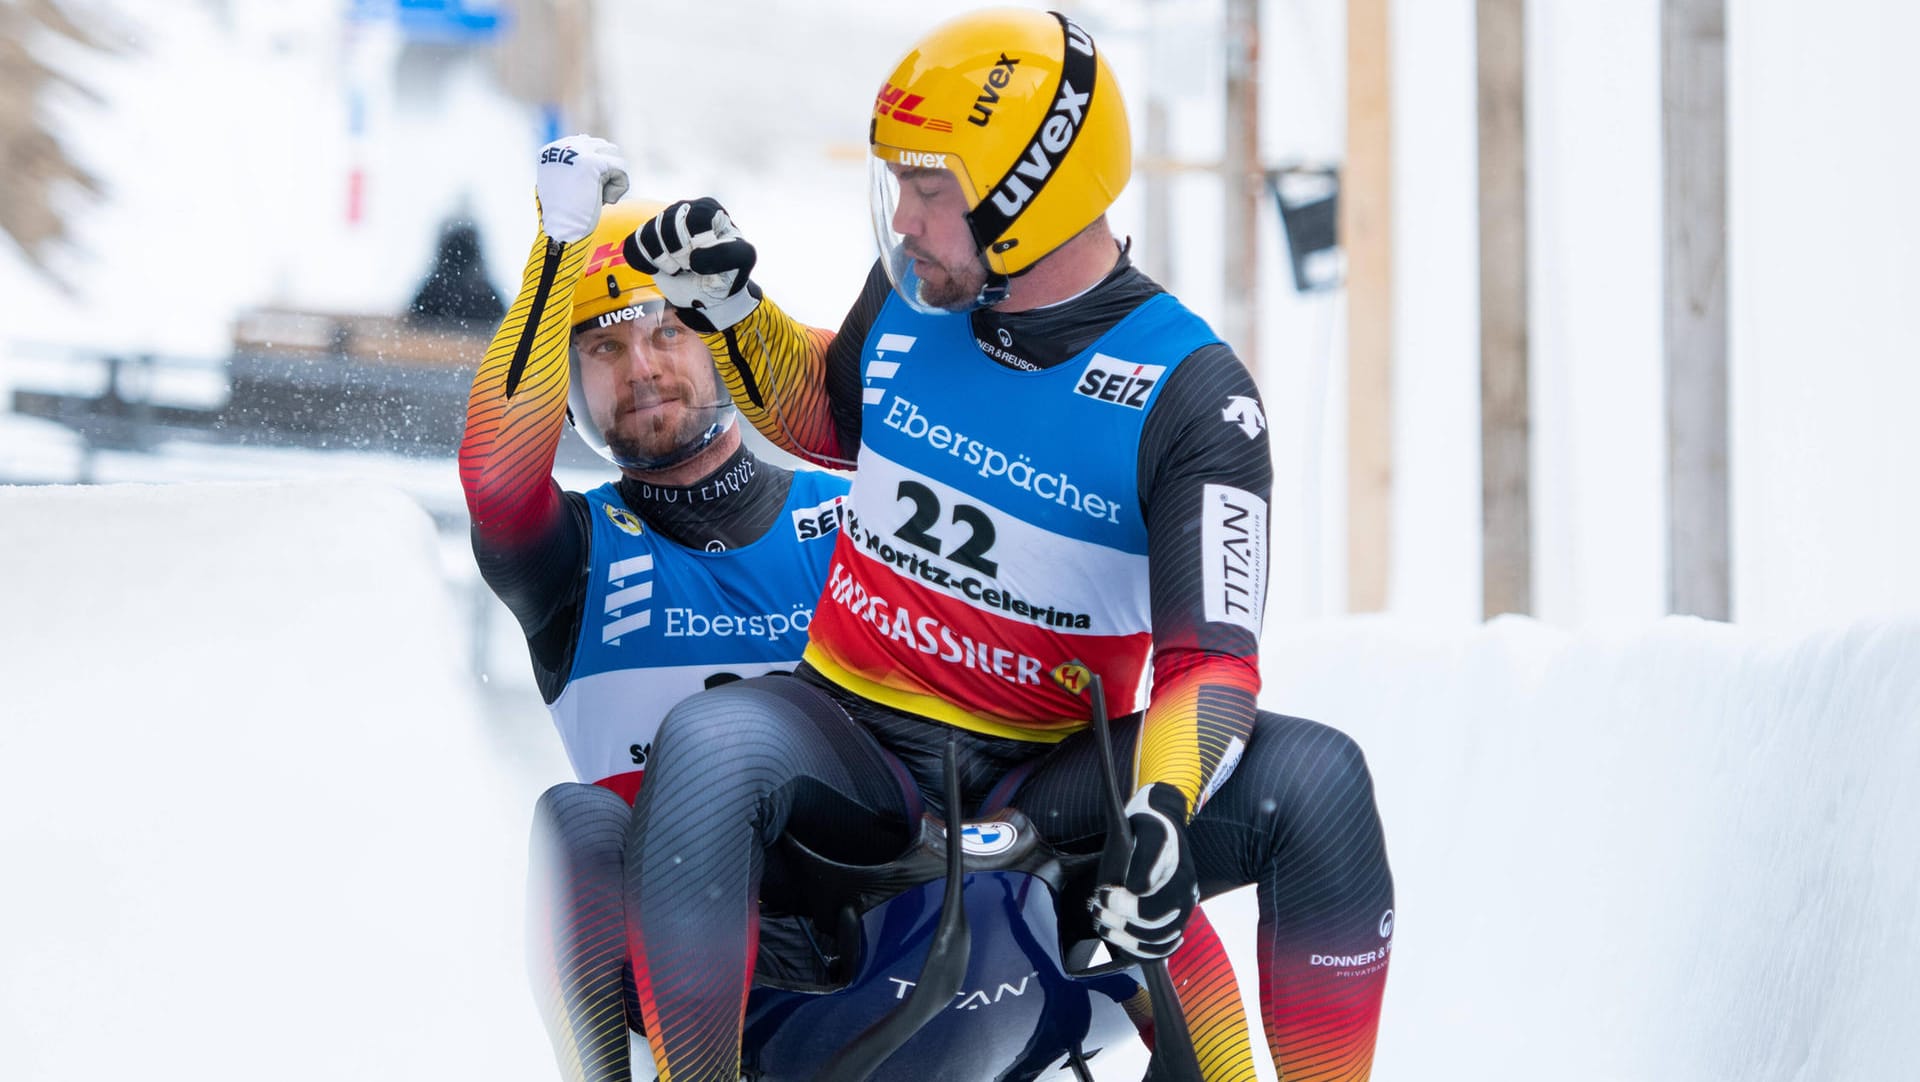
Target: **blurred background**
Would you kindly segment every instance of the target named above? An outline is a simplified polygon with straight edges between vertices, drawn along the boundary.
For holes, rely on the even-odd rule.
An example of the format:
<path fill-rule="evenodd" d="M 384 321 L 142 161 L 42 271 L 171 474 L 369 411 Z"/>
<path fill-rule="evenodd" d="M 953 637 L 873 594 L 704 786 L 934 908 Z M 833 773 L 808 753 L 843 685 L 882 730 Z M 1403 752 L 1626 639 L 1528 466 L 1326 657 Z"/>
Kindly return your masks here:
<path fill-rule="evenodd" d="M 1260 379 L 1274 458 L 1265 703 L 1349 726 L 1373 758 L 1408 915 L 1381 1059 L 1438 1078 L 1431 1050 L 1451 1040 L 1462 1064 L 1508 1049 L 1490 1077 L 1867 1078 L 1909 1065 L 1920 888 L 1910 835 L 1920 601 L 1920 200 L 1916 202 L 1919 4 L 1890 0 L 1109 0 L 1058 4 L 1091 31 L 1118 73 L 1134 131 L 1135 177 L 1111 215 L 1138 262 L 1220 330 Z M 533 687 L 519 630 L 474 575 L 454 461 L 468 383 L 534 237 L 533 158 L 548 139 L 585 129 L 620 144 L 641 197 L 718 196 L 761 253 L 756 280 L 801 320 L 837 327 L 873 257 L 863 152 L 871 96 L 895 58 L 936 20 L 977 4 L 838 0 L 0 0 L 0 486 L 40 486 L 0 506 L 0 551 L 24 561 L 0 586 L 0 715 L 61 717 L 91 649 L 164 689 L 109 673 L 114 725 L 191 732 L 198 686 L 165 692 L 202 650 L 174 615 L 204 595 L 210 632 L 282 588 L 281 569 L 234 571 L 204 522 L 228 522 L 237 549 L 273 535 L 208 490 L 153 511 L 139 489 L 115 498 L 151 535 L 93 538 L 94 511 L 54 486 L 227 481 L 393 485 L 431 515 L 454 620 L 403 588 L 415 539 L 392 508 L 296 485 L 261 498 L 311 531 L 362 528 L 345 556 L 392 548 L 391 563 L 314 573 L 318 594 L 360 583 L 421 641 L 341 643 L 369 621 L 304 617 L 316 684 L 271 707 L 224 701 L 199 767 L 272 785 L 284 759 L 354 792 L 365 750 L 440 702 L 414 758 L 453 778 L 504 763 L 514 777 L 485 804 L 501 899 L 516 893 L 525 807 L 566 769 Z M 101 718 L 82 710 L 65 746 L 0 724 L 0 764 L 14 763 L 11 845 L 45 847 L 45 868 L 137 869 L 60 841 L 58 796 L 33 797 L 44 762 L 115 763 L 143 793 L 149 776 L 90 743 Z M 70 544 L 74 582 L 129 545 L 195 570 L 78 591 L 27 568 Z M 198 913 L 206 880 L 127 871 L 126 903 L 83 891 L 132 941 L 143 892 L 162 879 Z M 542 1056 L 514 974 L 463 985 L 512 992 L 501 1031 Z M 612 474 L 569 437 L 561 484 L 588 489 Z M 26 892 L 21 930 L 84 907 Z M 23 1028 L 47 989 L 34 970 L 9 987 Z M 446 636 L 461 636 L 452 684 L 421 681 Z M 371 810 L 357 840 L 438 811 Z M 303 717 L 287 736 L 255 737 L 260 715 Z M 314 751 L 339 712 L 367 730 Z M 234 743 L 264 749 L 274 768 L 249 772 Z M 47 981 L 73 980 L 102 966 L 60 962 Z M 473 749 L 467 684 L 489 725 Z M 232 891 L 227 851 L 208 879 Z"/>
<path fill-rule="evenodd" d="M 1564 0 L 1137 0 L 1067 7 L 1095 33 L 1119 71 L 1133 124 L 1137 171 L 1113 218 L 1143 264 L 1233 341 L 1263 382 L 1276 462 L 1272 620 L 1372 611 L 1450 622 L 1515 610 L 1567 625 L 1643 622 L 1673 610 L 1747 621 L 1826 622 L 1920 603 L 1915 466 L 1920 210 L 1901 190 L 1920 162 L 1910 122 L 1920 78 L 1893 50 L 1920 30 L 1920 9 L 1892 0 L 1673 0 L 1597 5 Z M 392 469 L 455 528 L 451 468 L 467 376 L 532 239 L 532 151 L 554 135 L 589 129 L 624 147 L 643 195 L 718 195 L 762 251 L 759 280 L 804 320 L 835 327 L 871 257 L 860 153 L 871 85 L 915 34 L 964 3 L 742 2 L 696 6 L 586 0 L 6 0 L 0 7 L 6 166 L 0 181 L 0 482 L 49 483 Z"/>

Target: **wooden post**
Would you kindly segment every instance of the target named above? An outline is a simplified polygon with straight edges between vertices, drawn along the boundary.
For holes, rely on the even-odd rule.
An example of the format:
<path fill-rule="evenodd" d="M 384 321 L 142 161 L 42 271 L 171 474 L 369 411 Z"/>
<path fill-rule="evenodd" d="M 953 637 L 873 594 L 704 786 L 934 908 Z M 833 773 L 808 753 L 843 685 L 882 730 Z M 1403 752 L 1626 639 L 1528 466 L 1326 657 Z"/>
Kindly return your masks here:
<path fill-rule="evenodd" d="M 1260 375 L 1257 306 L 1259 284 L 1258 253 L 1259 202 L 1263 193 L 1258 118 L 1259 72 L 1259 0 L 1228 0 L 1225 41 L 1226 55 L 1226 122 L 1223 170 L 1225 218 L 1225 338 L 1258 380 Z"/>
<path fill-rule="evenodd" d="M 1172 289 L 1172 258 L 1171 203 L 1167 139 L 1168 125 L 1167 108 L 1157 85 L 1151 85 L 1145 108 L 1146 119 L 1145 154 L 1141 170 L 1144 187 L 1144 243 L 1136 258 L 1148 276 Z"/>
<path fill-rule="evenodd" d="M 1391 226 L 1392 127 L 1389 40 L 1389 0 L 1348 0 L 1348 120 L 1346 163 L 1340 198 L 1340 234 L 1347 258 L 1348 346 L 1347 606 L 1353 612 L 1382 611 L 1387 605 L 1392 472 L 1391 405 L 1393 292 Z"/>
<path fill-rule="evenodd" d="M 1664 338 L 1668 457 L 1668 607 L 1671 612 L 1724 620 L 1731 618 L 1731 586 L 1728 457 L 1728 337 L 1726 283 L 1726 186 L 1727 152 L 1725 0 L 1662 0 L 1664 242 Z"/>
<path fill-rule="evenodd" d="M 1477 0 L 1480 246 L 1483 614 L 1530 613 L 1532 606 L 1527 205 L 1524 0 Z"/>

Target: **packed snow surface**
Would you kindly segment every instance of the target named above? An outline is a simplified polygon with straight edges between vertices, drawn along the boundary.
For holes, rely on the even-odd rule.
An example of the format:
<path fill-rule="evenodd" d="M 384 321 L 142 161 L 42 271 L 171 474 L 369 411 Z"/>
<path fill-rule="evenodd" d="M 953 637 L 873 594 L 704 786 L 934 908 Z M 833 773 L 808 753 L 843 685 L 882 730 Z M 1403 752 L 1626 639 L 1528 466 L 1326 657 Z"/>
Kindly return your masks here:
<path fill-rule="evenodd" d="M 554 1072 L 521 969 L 520 894 L 530 787 L 515 744 L 488 725 L 468 671 L 467 600 L 448 588 L 430 518 L 397 490 L 371 484 L 309 483 L 0 488 L 0 846 L 8 868 L 0 908 L 0 1045 L 8 1079 L 532 1079 Z M 1601 638 L 1511 618 L 1474 630 L 1366 620 L 1270 628 L 1264 650 L 1267 707 L 1339 724 L 1362 741 L 1374 771 L 1397 881 L 1396 945 L 1375 1078 L 1505 1080 L 1855 1080 L 1908 1078 L 1919 1057 L 1920 795 L 1920 620 L 1872 622 L 1789 638 L 1683 619 Z M 1250 902 L 1243 892 L 1212 908 L 1232 942 L 1245 944 Z M 537 707 L 515 725 L 544 727 Z"/>

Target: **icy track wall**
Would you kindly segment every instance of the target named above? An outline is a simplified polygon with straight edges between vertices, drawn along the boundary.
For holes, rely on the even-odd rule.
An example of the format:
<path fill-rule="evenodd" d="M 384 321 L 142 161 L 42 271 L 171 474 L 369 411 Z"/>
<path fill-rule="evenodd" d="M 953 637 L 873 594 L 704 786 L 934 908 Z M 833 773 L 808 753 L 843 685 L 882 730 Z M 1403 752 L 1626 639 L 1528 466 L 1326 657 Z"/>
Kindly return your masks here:
<path fill-rule="evenodd" d="M 1920 1078 L 1920 619 L 1769 638 L 1739 627 L 1673 618 L 1629 637 L 1574 636 L 1510 617 L 1469 632 L 1425 632 L 1368 621 L 1270 632 L 1263 648 L 1266 707 L 1333 722 L 1360 739 L 1372 765 L 1396 878 L 1396 936 L 1376 1079 L 1854 1082 Z"/>
<path fill-rule="evenodd" d="M 463 608 L 446 594 L 429 519 L 402 495 L 373 486 L 277 485 L 0 489 L 0 1079 L 42 1081 L 541 1079 L 554 1074 L 521 969 L 520 903 L 528 806 L 479 720 L 464 655 Z M 1337 724 L 1361 740 L 1375 774 L 1398 886 L 1395 950 L 1375 1079 L 1477 1082 L 1861 1082 L 1915 1078 L 1920 1045 L 1920 620 L 1788 638 L 1676 619 L 1628 636 L 1569 635 L 1523 619 L 1443 632 L 1363 620 L 1268 632 L 1265 705 Z M 1239 891 L 1216 909 L 1229 942 L 1245 942 L 1250 906 Z"/>
<path fill-rule="evenodd" d="M 552 1077 L 552 1064 L 522 969 L 520 914 L 527 809 L 508 799 L 485 741 L 429 517 L 396 491 L 339 484 L 0 489 L 0 1077 L 18 1082 L 322 1080 L 525 1079 Z"/>

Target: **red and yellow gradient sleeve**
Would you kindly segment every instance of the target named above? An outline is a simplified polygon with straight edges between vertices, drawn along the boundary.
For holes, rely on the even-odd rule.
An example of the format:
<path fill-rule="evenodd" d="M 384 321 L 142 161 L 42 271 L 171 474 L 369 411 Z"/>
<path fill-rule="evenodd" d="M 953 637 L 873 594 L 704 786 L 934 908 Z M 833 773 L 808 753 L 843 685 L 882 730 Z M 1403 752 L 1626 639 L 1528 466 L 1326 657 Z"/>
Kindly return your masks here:
<path fill-rule="evenodd" d="M 1254 1063 L 1251 1031 L 1230 957 L 1204 910 L 1196 910 L 1188 924 L 1182 941 L 1168 961 L 1169 973 L 1188 1025 L 1202 1077 L 1210 1082 L 1254 1082 L 1258 1077 Z"/>
<path fill-rule="evenodd" d="M 1196 649 L 1161 649 L 1155 652 L 1153 694 L 1145 716 L 1135 764 L 1135 787 L 1161 781 L 1176 786 L 1186 798 L 1189 818 L 1232 771 L 1252 731 L 1260 682 L 1257 657 L 1243 657 Z"/>
<path fill-rule="evenodd" d="M 568 391 L 568 356 L 573 287 L 581 275 L 590 244 L 563 245 L 542 233 L 537 236 L 526 265 L 520 291 L 491 342 L 472 385 L 459 458 L 460 473 L 472 522 L 483 541 L 508 548 L 539 534 L 562 513 L 562 499 L 550 476 L 566 419 Z"/>
<path fill-rule="evenodd" d="M 725 331 L 702 336 L 717 359 L 725 383 L 742 416 L 775 445 L 814 464 L 842 469 L 853 456 L 853 449 L 841 450 L 825 385 L 826 355 L 835 338 L 835 332 L 803 325 L 789 316 L 764 295 L 752 314 Z"/>

